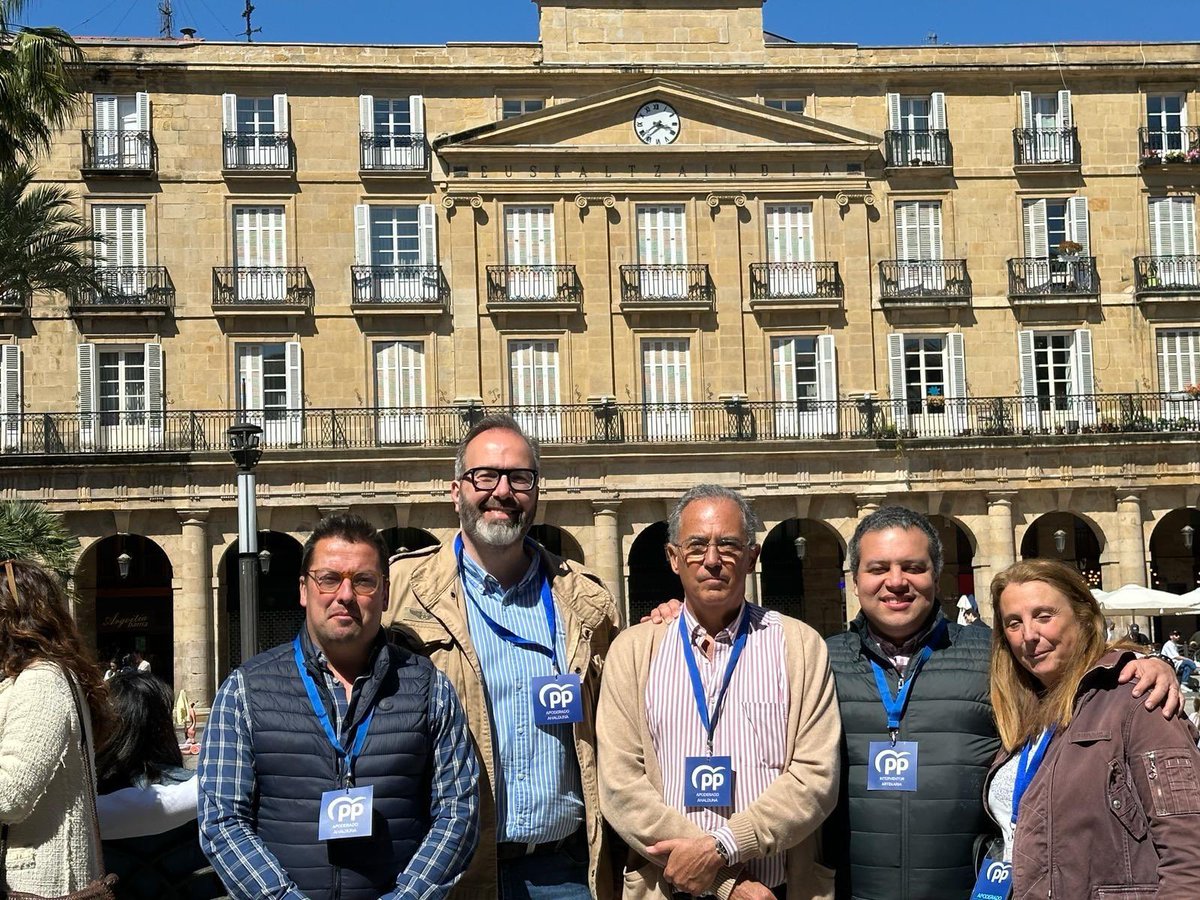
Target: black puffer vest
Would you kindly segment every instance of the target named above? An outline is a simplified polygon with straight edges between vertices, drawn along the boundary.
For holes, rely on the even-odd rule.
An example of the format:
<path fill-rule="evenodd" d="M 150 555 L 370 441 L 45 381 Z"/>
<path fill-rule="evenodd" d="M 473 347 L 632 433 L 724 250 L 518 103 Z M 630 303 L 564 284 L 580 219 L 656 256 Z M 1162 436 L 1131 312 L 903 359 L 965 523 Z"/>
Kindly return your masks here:
<path fill-rule="evenodd" d="M 339 759 L 312 709 L 289 643 L 258 655 L 243 667 L 257 784 L 256 833 L 303 893 L 313 900 L 374 900 L 395 890 L 395 878 L 406 866 L 430 828 L 431 746 L 427 711 L 434 669 L 428 661 L 401 648 L 381 643 L 373 652 L 370 679 L 362 686 L 354 717 L 355 724 L 374 706 L 375 714 L 354 772 L 355 785 L 374 787 L 372 836 L 323 842 L 317 836 L 321 793 L 338 787 Z M 301 633 L 302 648 L 309 671 L 333 721 L 333 701 L 313 660 L 314 652 L 306 633 Z"/>
<path fill-rule="evenodd" d="M 939 637 L 935 630 L 944 617 L 939 610 L 923 630 L 926 639 L 934 638 L 933 652 L 913 685 L 897 739 L 918 742 L 918 790 L 914 792 L 866 791 L 869 742 L 888 740 L 886 717 L 870 662 L 873 657 L 884 666 L 892 693 L 897 690 L 897 674 L 868 633 L 861 613 L 847 631 L 827 639 L 844 731 L 842 781 L 838 808 L 827 824 L 825 847 L 838 871 L 838 897 L 860 900 L 966 900 L 975 882 L 973 851 L 976 838 L 992 830 L 982 803 L 982 784 L 999 745 L 989 694 L 990 630 L 948 623 Z"/>

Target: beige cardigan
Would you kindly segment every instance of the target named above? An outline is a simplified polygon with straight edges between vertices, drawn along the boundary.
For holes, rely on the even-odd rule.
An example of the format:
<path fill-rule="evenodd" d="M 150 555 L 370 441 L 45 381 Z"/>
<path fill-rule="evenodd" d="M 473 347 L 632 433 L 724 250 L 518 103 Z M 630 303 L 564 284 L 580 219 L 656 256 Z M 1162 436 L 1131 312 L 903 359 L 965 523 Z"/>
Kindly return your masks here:
<path fill-rule="evenodd" d="M 21 672 L 15 679 L 0 680 L 0 823 L 9 825 L 5 876 L 8 889 L 57 896 L 81 889 L 99 874 L 97 843 L 88 792 L 93 791 L 81 753 L 81 727 L 91 728 L 79 721 L 70 681 L 59 666 L 41 661 Z"/>
<path fill-rule="evenodd" d="M 792 762 L 752 804 L 730 818 L 729 825 L 743 860 L 759 858 L 787 850 L 788 900 L 833 900 L 834 872 L 820 864 L 820 826 L 836 805 L 840 764 L 839 749 L 841 726 L 834 685 L 824 643 L 814 630 L 798 620 L 782 617 L 790 679 L 787 739 Z M 669 900 L 672 889 L 662 876 L 662 869 L 637 854 L 659 839 L 701 836 L 704 831 L 663 801 L 661 772 L 651 737 L 643 700 L 653 655 L 671 624 L 643 624 L 627 629 L 612 645 L 604 671 L 597 724 L 601 808 L 608 821 L 633 850 L 624 873 L 624 900 Z M 726 868 L 719 873 L 713 889 L 719 898 L 728 898 L 738 871 Z"/>

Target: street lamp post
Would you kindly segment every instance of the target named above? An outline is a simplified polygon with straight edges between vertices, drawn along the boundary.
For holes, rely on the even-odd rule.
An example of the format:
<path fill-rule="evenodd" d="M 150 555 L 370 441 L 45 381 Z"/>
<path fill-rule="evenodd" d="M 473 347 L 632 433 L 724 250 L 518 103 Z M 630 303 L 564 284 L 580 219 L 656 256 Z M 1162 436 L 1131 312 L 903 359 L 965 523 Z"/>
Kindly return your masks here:
<path fill-rule="evenodd" d="M 239 565 L 239 611 L 241 630 L 241 662 L 246 662 L 257 653 L 258 589 L 258 574 L 259 556 L 257 542 L 256 499 L 256 482 L 254 469 L 261 457 L 260 440 L 262 428 L 249 422 L 232 425 L 227 431 L 230 455 L 237 466 Z"/>

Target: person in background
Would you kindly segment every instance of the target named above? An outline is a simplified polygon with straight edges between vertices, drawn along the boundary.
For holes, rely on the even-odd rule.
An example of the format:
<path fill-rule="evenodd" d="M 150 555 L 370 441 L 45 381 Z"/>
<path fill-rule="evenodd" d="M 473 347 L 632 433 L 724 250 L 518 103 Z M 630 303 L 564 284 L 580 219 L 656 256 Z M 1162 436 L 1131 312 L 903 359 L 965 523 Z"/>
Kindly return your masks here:
<path fill-rule="evenodd" d="M 997 574 L 990 589 L 996 627 L 992 639 L 991 694 L 1003 748 L 990 768 L 986 789 L 987 806 L 1003 837 L 985 865 L 1011 863 L 1012 896 L 1080 898 L 1129 897 L 1183 898 L 1200 896 L 1200 759 L 1195 732 L 1186 720 L 1151 714 L 1117 675 L 1134 654 L 1132 648 L 1107 646 L 1102 611 L 1077 570 L 1056 561 L 1036 559 L 1020 562 Z"/>
<path fill-rule="evenodd" d="M 984 622 L 979 614 L 975 609 L 971 609 L 964 612 L 964 623 L 968 626 L 972 626 L 979 627 L 990 630 L 988 625 Z"/>
<path fill-rule="evenodd" d="M 1188 680 L 1197 670 L 1197 663 L 1182 652 L 1180 645 L 1182 641 L 1181 634 L 1178 629 L 1172 629 L 1169 633 L 1169 639 L 1162 645 L 1161 654 L 1170 664 L 1174 666 L 1181 685 L 1186 685 Z"/>
<path fill-rule="evenodd" d="M 1106 641 L 1111 644 L 1116 638 L 1116 628 L 1112 619 L 1106 619 Z"/>
<path fill-rule="evenodd" d="M 1131 623 L 1128 628 L 1127 640 L 1136 645 L 1142 648 L 1147 648 L 1151 646 L 1151 642 L 1149 638 L 1140 631 L 1140 626 L 1136 623 Z"/>
<path fill-rule="evenodd" d="M 88 659 L 68 608 L 65 590 L 55 575 L 31 562 L 7 559 L 0 567 L 0 729 L 0 816 L 6 849 L 3 867 L 7 889 L 56 898 L 82 889 L 100 875 L 100 846 L 95 824 L 93 773 L 93 748 L 107 739 L 111 719 L 100 669 Z"/>

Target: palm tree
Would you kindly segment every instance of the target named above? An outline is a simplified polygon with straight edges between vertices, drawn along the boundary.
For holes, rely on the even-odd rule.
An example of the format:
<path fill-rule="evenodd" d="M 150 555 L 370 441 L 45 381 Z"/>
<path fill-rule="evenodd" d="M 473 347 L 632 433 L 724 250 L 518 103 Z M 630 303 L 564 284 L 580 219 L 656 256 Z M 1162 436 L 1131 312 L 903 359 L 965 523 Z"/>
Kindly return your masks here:
<path fill-rule="evenodd" d="M 36 561 L 57 574 L 65 582 L 72 576 L 79 550 L 79 542 L 64 524 L 62 518 L 41 503 L 19 500 L 0 501 L 0 559 L 24 559 Z"/>
<path fill-rule="evenodd" d="M 83 60 L 83 52 L 67 32 L 55 27 L 15 26 L 14 21 L 24 10 L 28 0 L 0 0 L 0 171 L 6 171 L 49 147 L 55 132 L 69 124 L 80 108 L 82 95 L 75 82 L 74 72 Z"/>
<path fill-rule="evenodd" d="M 104 239 L 83 222 L 70 191 L 58 186 L 46 184 L 30 187 L 35 172 L 28 164 L 21 164 L 10 170 L 0 170 L 0 302 L 24 302 L 35 291 L 61 290 L 68 293 L 101 289 L 94 266 L 94 245 Z"/>

